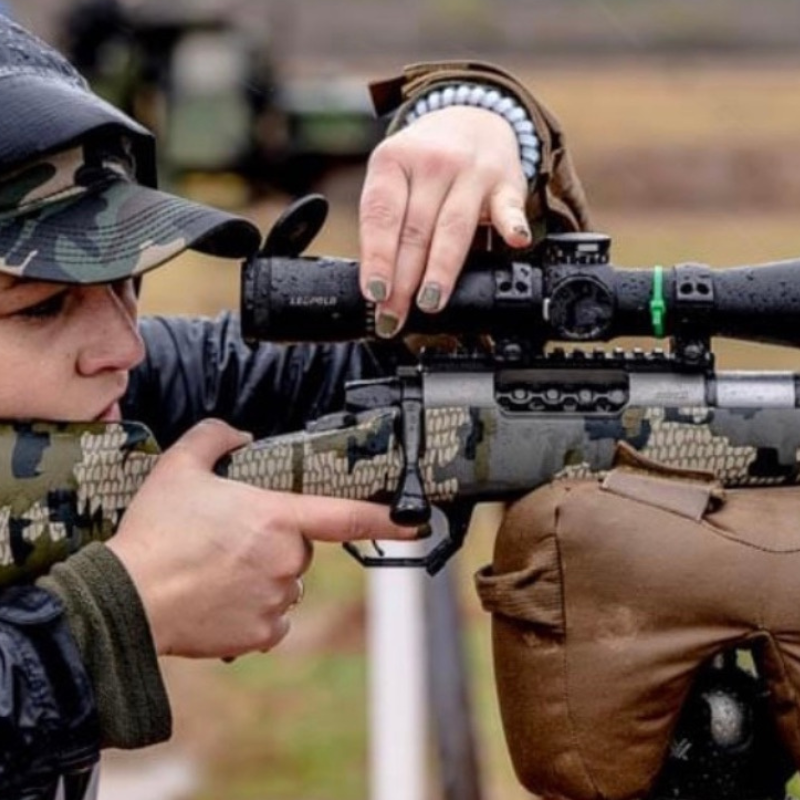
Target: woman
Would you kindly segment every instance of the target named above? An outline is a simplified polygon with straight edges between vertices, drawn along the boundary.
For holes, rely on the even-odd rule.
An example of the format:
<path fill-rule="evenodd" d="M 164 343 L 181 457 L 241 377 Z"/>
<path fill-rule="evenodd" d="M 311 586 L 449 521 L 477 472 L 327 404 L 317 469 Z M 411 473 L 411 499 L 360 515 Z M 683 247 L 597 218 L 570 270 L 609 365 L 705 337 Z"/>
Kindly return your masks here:
<path fill-rule="evenodd" d="M 380 358 L 367 346 L 261 348 L 254 353 L 243 345 L 232 316 L 211 320 L 137 320 L 137 277 L 189 247 L 229 258 L 243 258 L 257 250 L 260 232 L 244 219 L 155 191 L 153 140 L 145 129 L 91 93 L 80 76 L 59 54 L 12 22 L 0 19 L 0 331 L 0 419 L 139 421 L 149 424 L 167 450 L 127 511 L 113 540 L 81 550 L 34 585 L 6 588 L 0 595 L 0 729 L 4 730 L 0 766 L 0 797 L 49 797 L 60 777 L 77 798 L 101 747 L 142 747 L 170 736 L 169 704 L 158 668 L 158 655 L 223 658 L 272 649 L 290 630 L 289 611 L 299 600 L 314 541 L 413 537 L 415 533 L 392 524 L 385 508 L 370 504 L 265 491 L 220 479 L 211 471 L 218 458 L 252 438 L 290 428 L 339 404 L 345 379 L 380 373 Z M 378 110 L 396 109 L 389 136 L 371 157 L 360 207 L 361 280 L 364 293 L 378 304 L 377 329 L 387 338 L 399 332 L 412 301 L 433 314 L 445 304 L 479 223 L 494 225 L 509 248 L 530 247 L 545 229 L 584 226 L 583 197 L 563 151 L 556 123 L 513 79 L 491 68 L 465 65 L 431 65 L 408 70 L 401 78 L 372 87 Z"/>

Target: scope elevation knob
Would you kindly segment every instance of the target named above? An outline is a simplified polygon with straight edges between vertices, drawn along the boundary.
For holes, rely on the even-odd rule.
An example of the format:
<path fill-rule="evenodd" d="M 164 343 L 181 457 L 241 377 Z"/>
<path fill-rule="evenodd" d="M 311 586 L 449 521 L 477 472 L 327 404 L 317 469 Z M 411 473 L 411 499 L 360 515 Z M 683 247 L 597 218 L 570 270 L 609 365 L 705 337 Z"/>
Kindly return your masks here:
<path fill-rule="evenodd" d="M 593 232 L 574 232 L 547 235 L 545 241 L 545 265 L 551 265 L 564 264 L 589 266 L 609 263 L 611 238 L 607 235 Z"/>

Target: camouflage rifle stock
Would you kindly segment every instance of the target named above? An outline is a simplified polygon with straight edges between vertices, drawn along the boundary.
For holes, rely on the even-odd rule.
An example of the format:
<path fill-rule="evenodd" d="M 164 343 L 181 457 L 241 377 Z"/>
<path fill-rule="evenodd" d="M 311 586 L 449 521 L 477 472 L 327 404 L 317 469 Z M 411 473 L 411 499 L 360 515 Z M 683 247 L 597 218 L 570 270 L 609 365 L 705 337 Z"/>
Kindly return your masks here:
<path fill-rule="evenodd" d="M 417 373 L 371 382 L 351 384 L 350 401 L 363 409 L 322 418 L 303 431 L 263 439 L 234 452 L 217 466 L 219 475 L 270 489 L 369 500 L 391 504 L 399 518 L 414 524 L 427 518 L 428 503 L 441 507 L 452 523 L 449 534 L 421 560 L 358 554 L 365 563 L 418 564 L 435 573 L 460 545 L 475 503 L 513 498 L 554 478 L 599 473 L 611 467 L 618 442 L 625 442 L 643 454 L 667 465 L 714 472 L 725 486 L 796 483 L 800 429 L 796 376 L 791 373 L 690 375 L 674 374 L 665 359 L 663 370 L 636 373 L 633 357 L 611 356 L 559 365 L 556 378 L 570 389 L 556 405 L 551 385 L 540 392 L 551 405 L 536 412 L 513 413 L 513 401 L 522 398 L 516 375 L 498 400 L 496 373 L 487 371 Z M 0 496 L 0 586 L 37 575 L 92 540 L 104 540 L 113 535 L 125 510 L 158 458 L 158 448 L 148 430 L 137 423 L 77 424 L 15 423 L 0 428 L 0 456 L 4 491 Z M 570 408 L 590 381 L 595 411 Z M 540 371 L 551 383 L 556 356 Z M 397 401 L 370 409 L 370 401 L 386 403 L 387 389 Z M 719 400 L 715 406 L 707 403 L 711 381 Z M 408 434 L 418 412 L 423 423 L 416 434 Z M 611 407 L 599 412 L 595 406 L 604 397 Z M 615 387 L 627 374 L 627 393 Z M 409 447 L 418 447 L 417 456 L 409 458 Z M 421 404 L 407 399 L 408 395 L 424 398 Z M 529 384 L 535 369 L 523 377 Z"/>

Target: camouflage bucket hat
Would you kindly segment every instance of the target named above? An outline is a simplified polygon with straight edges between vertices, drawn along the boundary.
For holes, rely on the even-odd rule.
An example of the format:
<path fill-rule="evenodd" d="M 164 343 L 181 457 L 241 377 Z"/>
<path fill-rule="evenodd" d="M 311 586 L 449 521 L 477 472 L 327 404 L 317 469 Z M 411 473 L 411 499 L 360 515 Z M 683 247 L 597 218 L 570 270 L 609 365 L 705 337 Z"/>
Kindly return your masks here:
<path fill-rule="evenodd" d="M 72 283 L 104 283 L 139 274 L 160 265 L 188 248 L 223 257 L 244 258 L 256 252 L 260 242 L 259 228 L 243 218 L 140 185 L 133 180 L 134 164 L 129 140 L 92 141 L 31 161 L 0 177 L 0 272 L 31 279 Z"/>

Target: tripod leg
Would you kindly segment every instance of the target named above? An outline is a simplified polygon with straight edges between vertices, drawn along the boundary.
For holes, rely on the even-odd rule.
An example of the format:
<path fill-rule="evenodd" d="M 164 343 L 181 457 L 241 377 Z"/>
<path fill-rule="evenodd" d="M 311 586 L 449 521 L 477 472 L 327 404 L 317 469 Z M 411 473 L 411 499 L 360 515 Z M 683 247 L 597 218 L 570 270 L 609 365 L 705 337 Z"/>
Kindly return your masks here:
<path fill-rule="evenodd" d="M 481 785 L 466 663 L 461 640 L 461 625 L 453 572 L 450 564 L 428 581 L 426 587 L 426 633 L 427 645 L 429 701 L 433 724 L 433 734 L 437 748 L 445 800 L 481 800 Z"/>
<path fill-rule="evenodd" d="M 762 680 L 737 664 L 737 652 L 732 650 L 717 657 L 702 669 L 682 711 L 664 767 L 649 800 L 784 800 L 786 783 L 795 770 L 791 760 L 779 739 L 768 705 L 767 690 Z"/>

